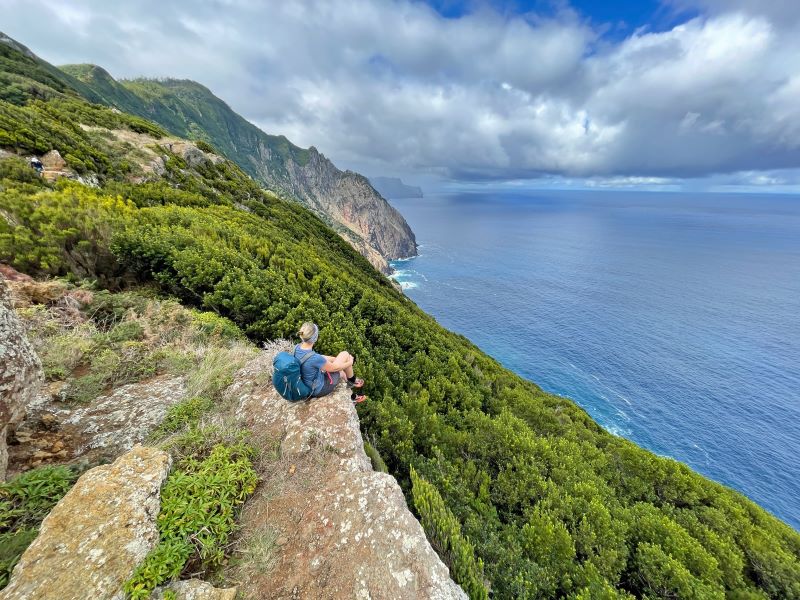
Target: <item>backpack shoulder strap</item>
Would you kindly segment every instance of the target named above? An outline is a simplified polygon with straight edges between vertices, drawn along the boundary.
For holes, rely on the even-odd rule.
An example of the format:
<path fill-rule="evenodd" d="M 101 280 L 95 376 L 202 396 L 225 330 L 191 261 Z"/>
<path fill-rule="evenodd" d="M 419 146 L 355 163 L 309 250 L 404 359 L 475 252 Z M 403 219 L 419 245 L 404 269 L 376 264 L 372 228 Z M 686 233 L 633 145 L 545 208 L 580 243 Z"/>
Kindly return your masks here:
<path fill-rule="evenodd" d="M 306 353 L 299 361 L 301 365 L 305 363 L 310 357 L 317 354 L 317 353 L 312 350 Z M 296 355 L 297 351 L 300 347 L 300 344 L 296 344 L 293 351 L 293 356 L 297 359 Z"/>

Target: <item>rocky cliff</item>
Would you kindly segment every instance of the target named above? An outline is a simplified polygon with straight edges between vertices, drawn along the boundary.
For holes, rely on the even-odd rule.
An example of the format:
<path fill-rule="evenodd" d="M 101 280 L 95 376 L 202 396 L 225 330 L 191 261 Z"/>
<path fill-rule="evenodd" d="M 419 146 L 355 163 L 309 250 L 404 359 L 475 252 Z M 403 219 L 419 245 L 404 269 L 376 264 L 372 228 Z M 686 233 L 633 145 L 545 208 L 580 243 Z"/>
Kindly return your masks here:
<path fill-rule="evenodd" d="M 242 367 L 221 379 L 226 385 L 213 406 L 207 406 L 200 425 L 183 422 L 197 401 L 187 398 L 187 390 L 198 395 L 198 380 L 207 381 L 206 370 L 220 370 L 216 353 L 231 352 L 223 346 L 196 348 L 204 357 L 199 376 L 159 376 L 98 391 L 98 396 L 78 403 L 65 401 L 64 385 L 51 381 L 37 397 L 16 386 L 9 397 L 29 414 L 15 432 L 12 471 L 21 472 L 44 463 L 90 466 L 99 462 L 114 462 L 87 470 L 42 521 L 38 534 L 16 564 L 0 600 L 120 599 L 127 597 L 124 588 L 159 543 L 167 501 L 174 512 L 177 498 L 165 494 L 175 470 L 179 482 L 184 477 L 186 444 L 177 446 L 163 432 L 198 441 L 206 431 L 226 431 L 213 444 L 248 438 L 260 458 L 253 463 L 260 482 L 241 510 L 232 558 L 215 575 L 217 586 L 192 578 L 168 581 L 146 598 L 188 600 L 231 600 L 235 597 L 289 599 L 466 599 L 429 543 L 422 528 L 407 507 L 401 488 L 391 475 L 374 471 L 364 449 L 357 413 L 344 385 L 327 397 L 299 403 L 286 403 L 270 385 L 274 354 L 292 344 L 278 340 L 261 352 L 236 346 Z M 188 347 L 174 345 L 174 340 L 197 340 L 201 330 L 186 329 L 189 316 L 182 307 L 125 296 L 94 298 L 87 292 L 57 283 L 40 283 L 27 279 L 13 283 L 17 306 L 23 307 L 35 347 L 41 347 L 48 373 L 54 370 L 52 330 L 71 347 L 102 323 L 85 319 L 105 306 L 127 306 L 124 319 L 107 332 L 93 333 L 94 342 L 117 337 L 120 330 L 133 331 L 135 322 L 146 334 L 139 343 L 153 335 L 162 340 L 152 351 L 160 357 Z M 39 363 L 25 338 L 17 334 L 3 348 Z M 2 279 L 4 323 L 17 318 Z M 188 495 L 188 504 L 208 507 L 205 488 Z M 42 449 L 56 443 L 68 450 L 53 452 Z M 146 444 L 160 438 L 166 451 Z M 96 377 L 94 363 L 87 374 L 79 367 L 83 377 Z"/>
<path fill-rule="evenodd" d="M 414 234 L 402 215 L 376 192 L 367 178 L 351 171 L 341 171 L 328 159 L 312 146 L 308 151 L 308 159 L 302 163 L 292 161 L 285 164 L 285 175 L 269 171 L 270 160 L 264 161 L 259 168 L 264 178 L 278 181 L 280 187 L 302 200 L 318 214 L 322 216 L 381 271 L 388 272 L 388 260 L 416 256 L 417 248 Z M 272 153 L 265 147 L 264 152 Z"/>

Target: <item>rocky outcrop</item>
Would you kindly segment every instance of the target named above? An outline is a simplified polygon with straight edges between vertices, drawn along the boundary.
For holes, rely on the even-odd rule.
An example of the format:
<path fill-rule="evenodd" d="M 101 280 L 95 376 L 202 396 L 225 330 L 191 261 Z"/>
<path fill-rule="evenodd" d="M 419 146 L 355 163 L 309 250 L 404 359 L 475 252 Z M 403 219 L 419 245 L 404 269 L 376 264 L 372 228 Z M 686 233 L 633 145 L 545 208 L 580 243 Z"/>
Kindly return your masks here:
<path fill-rule="evenodd" d="M 274 532 L 277 544 L 272 568 L 240 574 L 240 590 L 246 598 L 383 599 L 464 599 L 467 595 L 450 579 L 448 570 L 431 547 L 421 527 L 407 507 L 401 488 L 391 475 L 374 472 L 365 453 L 356 412 L 344 385 L 327 397 L 299 403 L 287 403 L 270 386 L 254 383 L 269 374 L 273 353 L 265 352 L 240 371 L 228 391 L 229 399 L 238 404 L 237 419 L 252 431 L 255 439 L 280 439 L 280 449 L 273 462 L 262 467 L 264 483 L 246 507 L 241 519 L 245 540 Z"/>
<path fill-rule="evenodd" d="M 75 176 L 74 172 L 68 167 L 66 162 L 57 150 L 51 150 L 40 157 L 43 167 L 42 176 L 49 181 L 53 181 L 61 177 L 66 177 L 71 178 Z"/>
<path fill-rule="evenodd" d="M 65 382 L 54 382 L 45 387 L 28 405 L 28 416 L 16 427 L 15 438 L 18 443 L 9 447 L 9 472 L 16 472 L 46 464 L 76 463 L 89 465 L 110 461 L 145 440 L 150 432 L 162 422 L 169 408 L 183 399 L 186 394 L 185 378 L 165 375 L 145 381 L 124 385 L 97 397 L 87 404 L 78 406 L 66 404 L 60 400 L 60 392 Z"/>
<path fill-rule="evenodd" d="M 89 598 L 96 600 L 122 600 L 124 584 L 158 541 L 157 517 L 160 506 L 160 489 L 170 469 L 170 459 L 167 453 L 153 448 L 137 447 L 110 464 L 94 468 L 82 475 L 73 488 L 55 507 L 42 523 L 39 535 L 24 553 L 14 570 L 9 584 L 0 594 L 1 600 L 81 600 Z"/>
<path fill-rule="evenodd" d="M 343 237 L 349 241 L 377 267 L 384 272 L 388 272 L 388 260 L 411 257 L 417 254 L 416 239 L 411 229 L 401 214 L 393 207 L 372 187 L 367 178 L 351 171 L 341 171 L 329 160 L 312 146 L 304 162 L 289 160 L 284 163 L 286 177 L 277 177 L 271 173 L 264 174 L 276 180 L 278 186 L 304 202 L 312 209 L 334 225 L 343 226 L 347 231 Z M 373 256 L 368 249 L 375 251 L 380 258 Z"/>
<path fill-rule="evenodd" d="M 23 327 L 14 310 L 10 290 L 3 277 L 0 277 L 0 481 L 5 479 L 8 458 L 6 442 L 9 424 L 18 423 L 25 414 L 26 405 L 37 393 L 43 381 L 42 367 L 38 357 L 27 340 Z"/>

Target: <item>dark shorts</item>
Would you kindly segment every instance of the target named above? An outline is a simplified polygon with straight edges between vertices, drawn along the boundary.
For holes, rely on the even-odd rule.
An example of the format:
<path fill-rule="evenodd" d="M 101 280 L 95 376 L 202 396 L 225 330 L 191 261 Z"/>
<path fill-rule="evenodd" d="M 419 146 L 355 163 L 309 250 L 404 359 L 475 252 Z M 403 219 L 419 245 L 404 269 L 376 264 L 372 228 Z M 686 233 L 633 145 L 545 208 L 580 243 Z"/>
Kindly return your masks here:
<path fill-rule="evenodd" d="M 320 391 L 312 395 L 315 397 L 320 397 L 325 396 L 329 394 L 335 389 L 339 382 L 340 378 L 340 372 L 327 373 L 329 372 L 323 372 L 324 384 Z"/>

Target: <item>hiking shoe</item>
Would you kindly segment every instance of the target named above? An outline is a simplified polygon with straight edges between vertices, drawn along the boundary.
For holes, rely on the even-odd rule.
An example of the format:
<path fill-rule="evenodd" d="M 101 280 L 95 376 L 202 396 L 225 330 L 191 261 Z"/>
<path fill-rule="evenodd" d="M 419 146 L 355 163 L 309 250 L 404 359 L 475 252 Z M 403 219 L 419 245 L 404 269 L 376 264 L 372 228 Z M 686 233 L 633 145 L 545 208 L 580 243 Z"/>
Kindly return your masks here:
<path fill-rule="evenodd" d="M 353 389 L 357 389 L 363 387 L 364 383 L 364 379 L 357 378 L 352 382 L 348 381 L 347 379 L 347 384 L 348 388 Z"/>
<path fill-rule="evenodd" d="M 353 404 L 357 404 L 363 402 L 367 400 L 367 396 L 362 394 L 358 394 L 358 395 L 355 394 L 350 397 L 353 403 Z"/>

